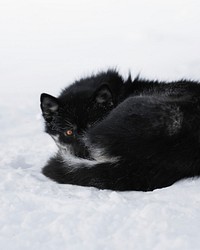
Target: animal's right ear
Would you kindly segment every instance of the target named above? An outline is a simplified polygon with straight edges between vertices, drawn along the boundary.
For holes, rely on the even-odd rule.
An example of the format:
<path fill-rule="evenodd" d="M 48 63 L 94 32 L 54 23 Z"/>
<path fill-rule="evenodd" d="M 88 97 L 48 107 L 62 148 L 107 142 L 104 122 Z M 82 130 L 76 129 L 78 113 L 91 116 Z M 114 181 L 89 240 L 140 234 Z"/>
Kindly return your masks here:
<path fill-rule="evenodd" d="M 106 83 L 105 83 L 101 85 L 99 89 L 98 88 L 94 95 L 95 102 L 99 104 L 100 105 L 111 105 L 112 107 L 113 103 L 113 99 L 111 91 Z"/>
<path fill-rule="evenodd" d="M 58 99 L 57 98 L 45 93 L 42 93 L 40 97 L 40 99 L 41 105 L 40 105 L 43 115 L 46 121 L 47 120 L 48 120 L 52 118 L 54 114 L 58 111 L 59 105 Z"/>

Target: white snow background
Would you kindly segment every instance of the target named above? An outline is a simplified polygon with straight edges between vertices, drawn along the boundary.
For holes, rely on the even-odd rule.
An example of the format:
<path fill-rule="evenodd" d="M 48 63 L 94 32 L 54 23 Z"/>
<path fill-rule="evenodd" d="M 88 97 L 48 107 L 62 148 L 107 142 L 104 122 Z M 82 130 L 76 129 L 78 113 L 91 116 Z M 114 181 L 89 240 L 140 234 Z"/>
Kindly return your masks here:
<path fill-rule="evenodd" d="M 125 78 L 130 70 L 135 77 L 138 73 L 147 78 L 163 80 L 176 80 L 184 77 L 200 81 L 200 4 L 199 0 L 88 0 L 0 0 L 0 250 L 7 250 L 109 250 L 144 250 L 148 249 L 163 250 L 173 249 L 190 250 L 200 250 L 200 179 L 188 179 L 179 182 L 170 187 L 150 192 L 116 192 L 86 187 L 57 184 L 42 175 L 41 170 L 47 160 L 56 150 L 53 140 L 43 132 L 43 123 L 39 106 L 39 98 L 42 91 L 57 96 L 62 89 L 76 79 L 111 67 L 117 67 Z"/>

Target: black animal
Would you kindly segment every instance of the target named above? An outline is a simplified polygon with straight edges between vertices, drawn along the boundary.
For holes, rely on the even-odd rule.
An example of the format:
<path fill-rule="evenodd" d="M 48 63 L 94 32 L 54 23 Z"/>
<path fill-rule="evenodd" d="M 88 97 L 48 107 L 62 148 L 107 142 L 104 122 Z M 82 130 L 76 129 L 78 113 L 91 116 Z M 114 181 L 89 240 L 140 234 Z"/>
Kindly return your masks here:
<path fill-rule="evenodd" d="M 44 175 L 60 183 L 73 184 L 87 186 L 93 186 L 101 189 L 124 190 L 139 190 L 146 191 L 168 186 L 181 179 L 200 175 L 200 145 L 199 141 L 200 117 L 200 84 L 196 82 L 183 80 L 169 83 L 145 80 L 138 78 L 132 81 L 130 76 L 126 81 L 115 71 L 107 71 L 81 80 L 76 82 L 64 90 L 58 98 L 45 94 L 41 94 L 41 107 L 45 121 L 46 132 L 52 136 L 59 148 L 57 155 L 51 158 L 42 171 Z"/>

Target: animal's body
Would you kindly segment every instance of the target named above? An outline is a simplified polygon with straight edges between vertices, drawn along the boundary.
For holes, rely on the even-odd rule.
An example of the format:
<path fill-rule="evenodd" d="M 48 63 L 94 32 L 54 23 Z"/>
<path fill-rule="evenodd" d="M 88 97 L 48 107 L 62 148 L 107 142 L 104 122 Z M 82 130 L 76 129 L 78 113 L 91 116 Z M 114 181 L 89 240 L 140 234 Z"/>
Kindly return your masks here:
<path fill-rule="evenodd" d="M 73 184 L 87 186 L 92 186 L 103 189 L 122 190 L 139 190 L 146 191 L 168 186 L 181 179 L 200 175 L 200 145 L 199 140 L 200 118 L 200 83 L 185 80 L 168 83 L 142 80 L 138 78 L 133 81 L 130 78 L 126 81 L 114 71 L 108 71 L 79 81 L 64 90 L 58 98 L 53 97 L 42 93 L 41 100 L 41 106 L 46 126 L 46 132 L 52 136 L 59 148 L 57 155 L 51 158 L 43 169 L 43 173 L 50 178 L 60 183 Z"/>

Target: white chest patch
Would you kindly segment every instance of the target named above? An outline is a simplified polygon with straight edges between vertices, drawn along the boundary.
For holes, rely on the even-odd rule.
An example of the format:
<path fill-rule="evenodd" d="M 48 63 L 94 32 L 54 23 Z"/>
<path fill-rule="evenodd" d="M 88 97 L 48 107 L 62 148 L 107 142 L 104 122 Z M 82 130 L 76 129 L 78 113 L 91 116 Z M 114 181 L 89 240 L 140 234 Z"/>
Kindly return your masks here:
<path fill-rule="evenodd" d="M 116 157 L 112 156 L 111 156 L 107 154 L 105 149 L 100 147 L 96 144 L 92 144 L 89 139 L 86 136 L 82 138 L 85 144 L 88 148 L 92 158 L 96 160 L 97 162 L 101 163 L 105 162 L 114 163 L 118 161 L 119 161 L 120 157 L 114 156 Z"/>
<path fill-rule="evenodd" d="M 114 157 L 108 156 L 105 151 L 106 150 L 102 150 L 104 149 L 97 147 L 99 146 L 93 146 L 95 147 L 90 147 L 90 152 L 92 157 L 98 162 L 107 162 L 114 163 L 118 161 L 119 159 L 119 157 Z"/>
<path fill-rule="evenodd" d="M 59 149 L 59 153 L 64 163 L 65 161 L 67 165 L 72 167 L 72 169 L 74 168 L 87 167 L 91 167 L 97 164 L 107 162 L 116 162 L 116 159 L 110 157 L 110 158 L 105 155 L 103 155 L 103 151 L 97 148 L 96 150 L 95 147 L 92 151 L 93 153 L 92 155 L 94 159 L 95 160 L 90 160 L 81 158 L 74 155 L 73 152 L 72 147 L 69 145 L 60 143 L 59 139 L 59 135 L 52 135 L 52 137 L 56 143 Z M 95 151 L 97 152 L 95 153 L 94 153 Z"/>

